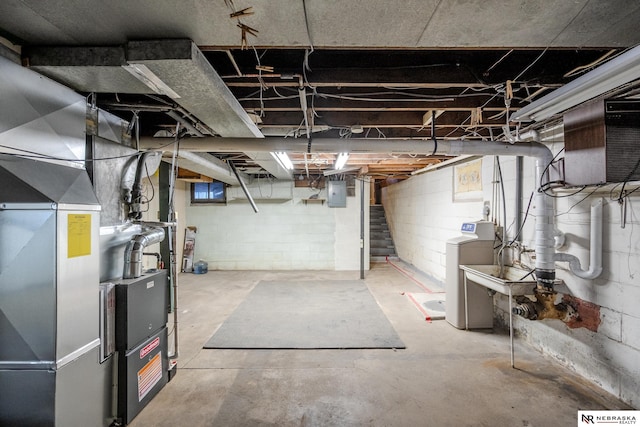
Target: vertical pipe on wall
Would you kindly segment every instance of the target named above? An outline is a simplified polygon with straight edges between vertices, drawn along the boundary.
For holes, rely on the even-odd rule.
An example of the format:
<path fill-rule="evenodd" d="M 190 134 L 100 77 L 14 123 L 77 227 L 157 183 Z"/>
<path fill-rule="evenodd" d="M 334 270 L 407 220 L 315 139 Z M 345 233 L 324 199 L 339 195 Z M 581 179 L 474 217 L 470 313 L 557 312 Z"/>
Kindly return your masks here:
<path fill-rule="evenodd" d="M 176 244 L 176 226 L 170 226 L 166 230 L 168 238 L 160 243 L 160 253 L 165 266 L 168 266 L 169 270 L 168 278 L 169 282 L 169 311 L 173 310 L 174 331 L 174 354 L 169 356 L 174 359 L 178 357 L 179 351 L 177 297 L 178 285 L 176 263 L 174 248 Z M 159 169 L 159 220 L 162 222 L 175 222 L 175 216 L 171 207 L 172 199 L 171 195 L 172 187 L 172 183 L 173 166 L 165 162 L 161 162 Z"/>
<path fill-rule="evenodd" d="M 495 161 L 497 166 L 498 174 L 498 179 L 500 186 L 500 196 L 502 196 L 498 198 L 502 201 L 502 225 L 501 248 L 499 252 L 500 274 L 500 278 L 504 278 L 505 256 L 505 252 L 507 239 L 506 235 L 507 227 L 506 228 L 507 220 L 506 197 L 504 186 L 504 179 L 499 158 L 499 156 L 495 156 Z"/>
<path fill-rule="evenodd" d="M 96 106 L 96 97 L 95 93 L 90 94 L 91 101 L 87 100 L 85 123 L 85 168 L 92 184 L 96 189 L 96 184 L 94 180 L 95 135 L 97 134 L 98 122 L 98 110 Z"/>
<path fill-rule="evenodd" d="M 600 276 L 603 270 L 602 263 L 602 239 L 603 217 L 603 198 L 598 198 L 592 201 L 591 208 L 590 241 L 590 264 L 588 270 L 584 270 L 581 266 L 580 261 L 576 256 L 565 253 L 555 253 L 555 260 L 569 262 L 571 272 L 577 276 L 586 279 L 594 279 Z"/>
<path fill-rule="evenodd" d="M 521 233 L 519 231 L 522 227 L 523 195 L 523 156 L 516 156 L 516 195 L 515 218 L 515 229 L 518 234 L 515 239 L 520 242 L 522 241 Z"/>
<path fill-rule="evenodd" d="M 164 222 L 169 222 L 169 203 L 170 181 L 171 165 L 165 162 L 161 162 L 159 168 L 159 221 Z M 169 266 L 171 262 L 170 254 L 169 239 L 166 239 L 160 243 L 160 249 L 161 257 L 165 266 Z M 169 231 L 167 228 L 167 236 Z"/>
<path fill-rule="evenodd" d="M 361 178 L 360 181 L 361 185 L 360 190 L 360 235 L 360 279 L 363 280 L 364 278 L 364 233 L 364 220 L 365 216 L 364 205 L 364 178 Z"/>
<path fill-rule="evenodd" d="M 365 243 L 364 239 L 365 233 L 365 213 L 364 192 L 365 178 L 360 179 L 361 184 L 360 193 L 361 210 L 360 215 L 360 279 L 363 280 L 364 279 L 365 247 Z"/>

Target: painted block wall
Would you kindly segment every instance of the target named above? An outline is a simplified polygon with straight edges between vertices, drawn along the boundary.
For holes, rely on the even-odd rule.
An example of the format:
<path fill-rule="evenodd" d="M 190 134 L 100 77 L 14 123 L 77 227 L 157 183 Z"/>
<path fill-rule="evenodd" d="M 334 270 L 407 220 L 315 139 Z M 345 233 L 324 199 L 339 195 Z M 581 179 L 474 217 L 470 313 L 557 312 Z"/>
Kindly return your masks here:
<path fill-rule="evenodd" d="M 259 209 L 259 213 L 254 213 L 250 205 L 239 197 L 225 205 L 192 205 L 187 201 L 186 216 L 188 225 L 196 226 L 198 230 L 194 259 L 203 259 L 209 263 L 209 269 L 230 270 L 358 270 L 360 266 L 360 185 L 356 186 L 356 197 L 347 197 L 347 208 L 328 208 L 327 203 L 302 201 L 318 192 L 307 188 L 296 188 L 290 181 L 258 182 L 250 183 L 249 189 Z M 368 198 L 365 198 L 365 236 L 368 236 Z M 288 199 L 267 199 L 267 195 L 290 195 Z M 321 199 L 326 199 L 326 189 L 317 196 Z M 369 268 L 367 255 L 365 259 L 365 269 Z M 365 186 L 365 195 L 369 192 L 368 182 Z M 368 238 L 366 252 L 368 254 Z"/>
<path fill-rule="evenodd" d="M 466 221 L 482 220 L 483 200 L 491 197 L 491 190 L 486 190 L 487 184 L 483 181 L 484 196 L 482 200 L 453 203 L 453 168 L 448 168 L 417 176 L 408 180 L 383 188 L 382 200 L 389 226 L 399 257 L 403 260 L 430 274 L 434 279 L 445 282 L 446 241 L 460 235 L 461 224 Z M 486 157 L 482 162 L 482 172 L 483 178 L 492 174 L 492 159 Z"/>
<path fill-rule="evenodd" d="M 609 197 L 613 186 L 606 186 L 590 194 L 596 187 L 590 187 L 573 197 L 570 190 L 559 194 L 569 197 L 554 198 L 557 228 L 566 233 L 567 243 L 559 251 L 578 256 L 584 269 L 589 267 L 589 245 L 590 203 L 597 197 L 604 198 L 603 253 L 603 274 L 595 280 L 581 279 L 571 274 L 566 263 L 557 263 L 557 277 L 563 279 L 569 294 L 600 306 L 600 325 L 596 333 L 583 328 L 570 329 L 559 320 L 531 321 L 516 317 L 515 326 L 519 339 L 523 339 L 534 349 L 552 357 L 636 408 L 640 405 L 640 190 L 628 198 L 627 225 L 622 229 L 619 203 Z M 400 258 L 412 264 L 441 281 L 445 281 L 445 256 L 446 240 L 457 235 L 461 222 L 481 219 L 482 201 L 454 203 L 452 197 L 453 167 L 421 175 L 383 189 L 383 203 Z M 507 234 L 512 237 L 516 234 L 513 225 L 515 214 L 515 158 L 501 157 L 507 203 Z M 534 181 L 535 161 L 524 158 L 524 174 L 523 209 L 526 209 L 530 194 L 539 186 Z M 493 157 L 484 157 L 483 162 L 483 200 L 492 200 Z M 534 240 L 534 219 L 531 213 L 523 229 L 523 244 L 532 249 Z M 507 298 L 498 294 L 495 298 L 497 316 L 505 325 L 508 320 Z M 556 154 L 562 147 L 562 142 L 548 144 Z M 534 264 L 528 253 L 521 260 L 530 265 Z M 563 135 L 557 134 L 554 140 L 561 141 Z"/>

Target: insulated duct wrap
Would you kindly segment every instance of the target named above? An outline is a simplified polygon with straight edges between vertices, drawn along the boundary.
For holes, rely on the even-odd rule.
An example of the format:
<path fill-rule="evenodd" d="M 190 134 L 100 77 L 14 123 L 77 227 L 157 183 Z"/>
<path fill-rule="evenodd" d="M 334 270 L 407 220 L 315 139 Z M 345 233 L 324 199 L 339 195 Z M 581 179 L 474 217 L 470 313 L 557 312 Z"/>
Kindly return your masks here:
<path fill-rule="evenodd" d="M 123 279 L 129 279 L 136 278 L 142 275 L 142 260 L 144 249 L 148 246 L 153 244 L 162 242 L 165 237 L 164 229 L 157 227 L 143 229 L 143 233 L 135 235 L 125 248 L 125 261 Z"/>

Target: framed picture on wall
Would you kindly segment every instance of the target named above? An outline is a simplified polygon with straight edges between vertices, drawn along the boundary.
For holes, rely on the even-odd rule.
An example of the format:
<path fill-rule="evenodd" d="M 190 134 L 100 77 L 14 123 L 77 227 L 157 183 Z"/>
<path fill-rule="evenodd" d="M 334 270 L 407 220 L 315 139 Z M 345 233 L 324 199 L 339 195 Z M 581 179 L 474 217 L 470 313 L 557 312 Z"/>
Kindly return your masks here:
<path fill-rule="evenodd" d="M 482 159 L 478 159 L 454 167 L 453 202 L 472 201 L 483 201 L 482 182 Z"/>

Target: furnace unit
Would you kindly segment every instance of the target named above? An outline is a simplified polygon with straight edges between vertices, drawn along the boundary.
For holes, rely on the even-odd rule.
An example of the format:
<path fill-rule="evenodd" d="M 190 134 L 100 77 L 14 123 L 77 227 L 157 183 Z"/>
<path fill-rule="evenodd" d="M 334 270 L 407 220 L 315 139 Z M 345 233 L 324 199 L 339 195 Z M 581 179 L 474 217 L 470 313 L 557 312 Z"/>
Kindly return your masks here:
<path fill-rule="evenodd" d="M 99 205 L 85 170 L 0 154 L 0 310 L 0 425 L 41 426 L 103 426 L 109 416 L 107 404 L 111 390 L 111 370 L 109 363 L 99 363 L 103 360 L 99 332 Z"/>
<path fill-rule="evenodd" d="M 118 416 L 127 425 L 168 382 L 168 352 L 167 336 L 168 290 L 166 269 L 145 273 L 141 276 L 133 279 L 125 279 L 116 285 L 116 346 L 118 353 Z"/>

